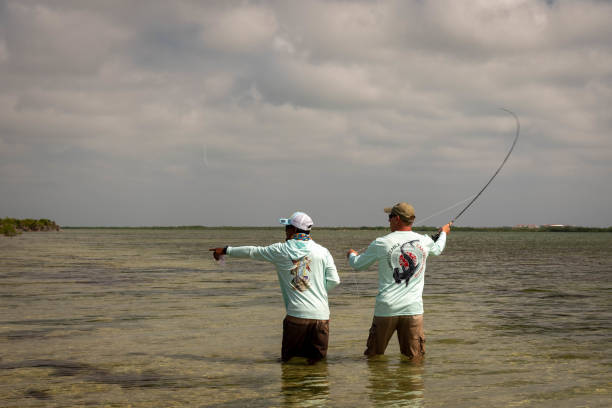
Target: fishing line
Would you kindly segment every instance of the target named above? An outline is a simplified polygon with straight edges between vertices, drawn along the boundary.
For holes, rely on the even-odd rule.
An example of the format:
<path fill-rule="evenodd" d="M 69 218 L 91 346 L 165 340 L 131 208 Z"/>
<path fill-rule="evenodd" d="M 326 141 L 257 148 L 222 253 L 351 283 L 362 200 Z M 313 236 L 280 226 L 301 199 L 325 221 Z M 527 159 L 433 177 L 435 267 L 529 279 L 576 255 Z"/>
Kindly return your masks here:
<path fill-rule="evenodd" d="M 349 291 L 350 291 L 352 295 L 356 295 L 358 297 L 362 297 L 361 292 L 359 288 L 357 280 L 355 275 L 358 274 L 355 272 L 353 272 L 350 274 L 351 276 L 352 289 L 349 285 L 349 288 L 351 288 Z"/>
<path fill-rule="evenodd" d="M 474 195 L 471 196 L 466 198 L 444 209 L 433 214 L 418 221 L 418 223 L 421 223 L 429 219 L 448 211 L 471 199 L 476 196 Z M 359 253 L 361 253 L 367 249 L 367 246 L 356 251 Z"/>
<path fill-rule="evenodd" d="M 475 202 L 491 183 L 501 170 L 510 156 L 518 140 L 520 133 L 520 122 L 518 116 L 513 112 L 504 108 L 499 108 L 502 110 L 509 113 L 515 118 L 516 124 L 516 133 L 512 144 L 508 152 L 500 165 L 492 176 L 477 194 L 476 194 L 458 202 L 447 208 L 429 216 L 419 221 L 419 222 L 423 222 L 435 216 L 450 210 L 467 201 L 471 200 L 450 222 L 451 225 Z M 353 274 L 352 279 L 356 289 L 359 291 L 355 276 Z M 432 235 L 433 240 L 436 241 L 439 237 L 440 231 L 436 234 Z M 365 247 L 356 252 L 361 253 L 368 248 Z"/>
<path fill-rule="evenodd" d="M 475 195 L 470 196 L 456 203 L 451 206 L 446 208 L 420 220 L 419 223 L 421 223 L 429 219 L 446 212 L 475 197 Z M 359 287 L 358 283 L 356 279 L 356 272 L 354 272 L 350 274 L 351 276 L 351 282 L 355 289 L 351 289 L 350 292 L 354 295 L 361 297 L 361 291 Z M 367 246 L 356 251 L 360 254 L 364 252 L 367 248 Z"/>
<path fill-rule="evenodd" d="M 437 212 L 433 214 L 418 221 L 418 223 L 421 223 L 429 219 L 446 212 L 475 197 L 475 195 L 472 195 L 462 200 L 443 210 Z"/>
<path fill-rule="evenodd" d="M 493 175 L 484 186 L 474 197 L 468 204 L 465 208 L 464 208 L 450 221 L 450 225 L 452 225 L 480 196 L 490 184 L 500 171 L 507 161 L 513 150 L 518 140 L 520 132 L 520 124 L 518 116 L 513 112 L 509 110 L 504 108 L 500 108 L 500 109 L 509 113 L 515 118 L 516 124 L 516 134 L 510 149 L 502 162 Z M 438 233 L 432 236 L 435 242 L 441 233 L 439 231 Z"/>

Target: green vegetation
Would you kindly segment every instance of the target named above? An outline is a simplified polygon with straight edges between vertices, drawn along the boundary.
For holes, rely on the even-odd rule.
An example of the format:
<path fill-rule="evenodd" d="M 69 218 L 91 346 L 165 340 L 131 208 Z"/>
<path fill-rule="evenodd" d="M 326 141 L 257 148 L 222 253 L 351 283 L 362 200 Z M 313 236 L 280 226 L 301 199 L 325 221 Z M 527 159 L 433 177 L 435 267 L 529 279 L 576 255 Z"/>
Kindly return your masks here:
<path fill-rule="evenodd" d="M 612 226 L 607 228 L 581 227 L 583 226 L 541 226 L 538 231 L 545 232 L 612 232 Z"/>
<path fill-rule="evenodd" d="M 612 232 L 612 226 L 600 228 L 593 227 L 571 226 L 540 226 L 536 228 L 511 227 L 505 226 L 503 227 L 452 227 L 452 231 L 469 231 L 492 232 L 513 232 L 517 231 L 526 232 L 535 232 L 533 233 L 542 232 Z M 416 226 L 415 231 L 425 231 L 438 230 L 434 227 L 420 227 Z"/>
<path fill-rule="evenodd" d="M 574 226 L 541 225 L 543 226 L 487 227 L 452 227 L 453 231 L 503 232 L 512 232 L 516 231 L 531 232 L 612 232 L 612 226 L 602 228 Z M 0 218 L 0 234 L 7 236 L 14 236 L 26 231 L 59 231 L 61 227 L 53 221 L 48 219 L 17 219 L 7 218 Z M 189 225 L 185 226 L 160 226 L 138 227 L 106 227 L 102 226 L 92 227 L 64 226 L 63 229 L 134 229 L 157 230 L 237 230 L 252 229 L 271 230 L 284 228 L 280 226 L 257 227 L 235 226 L 218 226 L 214 227 L 195 225 Z M 368 230 L 383 231 L 388 230 L 388 226 L 362 226 L 360 227 L 317 227 L 316 230 Z M 429 226 L 417 226 L 413 229 L 418 232 L 432 232 L 437 231 L 439 227 Z"/>
<path fill-rule="evenodd" d="M 61 227 L 53 221 L 48 219 L 16 219 L 7 217 L 7 218 L 0 219 L 0 232 L 6 236 L 14 236 L 26 231 L 59 231 Z"/>

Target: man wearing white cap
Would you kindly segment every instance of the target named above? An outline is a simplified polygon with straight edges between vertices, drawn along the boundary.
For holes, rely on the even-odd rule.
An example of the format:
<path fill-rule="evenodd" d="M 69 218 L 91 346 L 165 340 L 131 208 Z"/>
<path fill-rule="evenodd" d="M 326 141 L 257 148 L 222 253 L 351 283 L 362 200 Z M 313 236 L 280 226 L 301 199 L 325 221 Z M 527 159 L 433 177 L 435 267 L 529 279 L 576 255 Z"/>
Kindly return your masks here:
<path fill-rule="evenodd" d="M 363 270 L 378 261 L 378 279 L 379 285 L 373 320 L 369 333 L 365 355 L 372 356 L 383 354 L 392 335 L 396 330 L 401 353 L 414 360 L 420 359 L 425 353 L 425 337 L 423 327 L 423 303 L 422 296 L 427 258 L 429 254 L 438 255 L 444 250 L 447 235 L 450 231 L 450 224 L 443 226 L 439 237 L 435 242 L 431 237 L 413 232 L 412 227 L 415 217 L 414 208 L 409 204 L 402 202 L 384 210 L 388 215 L 391 233 L 374 240 L 362 255 L 351 249 L 346 253 L 350 264 L 355 270 Z"/>
<path fill-rule="evenodd" d="M 280 242 L 265 247 L 251 246 L 212 248 L 214 259 L 219 260 L 222 255 L 268 261 L 275 265 L 287 313 L 283 323 L 283 334 L 281 358 L 284 363 L 295 356 L 305 357 L 312 364 L 326 357 L 329 337 L 329 319 L 328 292 L 338 285 L 340 281 L 333 258 L 327 249 L 313 241 L 310 235 L 313 222 L 309 216 L 302 212 L 296 212 L 289 218 L 280 219 L 280 223 L 285 225 L 286 242 Z"/>

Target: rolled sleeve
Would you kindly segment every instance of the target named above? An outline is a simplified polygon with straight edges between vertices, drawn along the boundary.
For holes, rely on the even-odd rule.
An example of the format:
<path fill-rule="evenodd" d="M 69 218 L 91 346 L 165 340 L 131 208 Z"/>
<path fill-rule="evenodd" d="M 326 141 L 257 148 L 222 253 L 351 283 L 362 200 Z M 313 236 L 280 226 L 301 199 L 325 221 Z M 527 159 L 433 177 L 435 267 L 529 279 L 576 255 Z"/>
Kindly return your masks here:
<path fill-rule="evenodd" d="M 340 284 L 340 279 L 332 256 L 328 253 L 326 257 L 325 276 L 325 288 L 328 292 L 333 289 Z"/>
<path fill-rule="evenodd" d="M 430 254 L 437 255 L 435 256 L 440 255 L 443 251 L 445 247 L 446 239 L 446 233 L 442 231 L 437 241 L 433 241 L 430 237 L 426 236 L 428 238 L 428 242 L 426 242 L 426 246 L 427 246 Z"/>

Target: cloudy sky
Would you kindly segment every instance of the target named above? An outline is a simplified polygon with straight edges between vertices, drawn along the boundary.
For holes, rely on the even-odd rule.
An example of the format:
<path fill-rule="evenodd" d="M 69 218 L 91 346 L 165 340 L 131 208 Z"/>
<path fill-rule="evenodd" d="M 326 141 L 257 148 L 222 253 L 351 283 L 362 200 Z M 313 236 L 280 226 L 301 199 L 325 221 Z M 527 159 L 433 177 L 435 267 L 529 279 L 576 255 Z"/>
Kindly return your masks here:
<path fill-rule="evenodd" d="M 608 1 L 481 0 L 313 1 L 9 1 L 0 1 L 0 217 L 49 218 L 70 226 L 219 225 L 267 226 L 299 209 L 309 212 L 319 226 L 387 225 L 382 208 L 404 200 L 415 205 L 418 221 L 467 199 L 480 190 L 505 157 L 515 135 L 515 120 L 500 108 L 512 109 L 520 118 L 521 136 L 505 167 L 479 200 L 460 219 L 457 225 L 482 226 L 559 223 L 594 226 L 612 226 L 612 3 Z M 463 207 L 459 206 L 423 222 L 427 225 L 445 224 Z"/>

